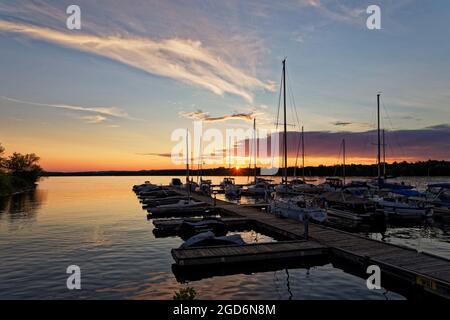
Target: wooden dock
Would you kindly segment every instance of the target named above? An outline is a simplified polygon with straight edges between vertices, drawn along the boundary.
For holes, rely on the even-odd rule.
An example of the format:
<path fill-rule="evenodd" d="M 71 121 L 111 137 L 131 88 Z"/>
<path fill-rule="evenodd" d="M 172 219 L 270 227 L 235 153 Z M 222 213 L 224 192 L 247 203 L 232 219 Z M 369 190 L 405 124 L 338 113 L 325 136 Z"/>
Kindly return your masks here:
<path fill-rule="evenodd" d="M 206 247 L 183 249 L 172 249 L 172 255 L 178 265 L 183 266 L 189 266 L 210 264 L 233 263 L 254 262 L 297 258 L 302 257 L 313 256 L 317 257 L 328 253 L 328 248 L 313 241 L 285 241 L 278 242 L 254 244 L 250 244 L 242 246 L 237 245 Z"/>
<path fill-rule="evenodd" d="M 333 258 L 341 259 L 364 268 L 370 265 L 378 265 L 383 274 L 411 285 L 420 287 L 427 292 L 450 300 L 450 260 L 445 258 L 418 252 L 416 250 L 371 239 L 358 235 L 316 224 L 309 223 L 309 230 L 310 241 L 292 244 L 292 246 L 298 246 L 296 250 L 301 250 L 307 243 L 311 243 L 313 252 L 323 250 L 325 246 Z M 253 220 L 258 225 L 272 231 L 301 240 L 304 233 L 304 226 L 302 222 L 277 217 L 254 208 L 244 207 L 227 202 L 196 194 L 192 194 L 193 197 L 214 206 L 226 214 Z M 199 248 L 194 250 L 184 250 L 189 256 L 204 262 L 210 257 L 211 261 L 224 262 L 234 258 L 229 257 L 227 252 L 222 248 L 215 252 L 205 248 Z M 175 261 L 186 261 L 183 263 L 195 263 L 187 256 L 183 260 L 181 251 L 173 250 Z M 271 244 L 271 248 L 279 247 L 278 243 Z M 244 260 L 243 251 L 237 255 Z M 261 256 L 270 257 L 271 253 L 269 252 Z M 257 248 L 269 248 L 262 246 L 257 246 Z M 252 256 L 251 252 L 245 254 Z"/>

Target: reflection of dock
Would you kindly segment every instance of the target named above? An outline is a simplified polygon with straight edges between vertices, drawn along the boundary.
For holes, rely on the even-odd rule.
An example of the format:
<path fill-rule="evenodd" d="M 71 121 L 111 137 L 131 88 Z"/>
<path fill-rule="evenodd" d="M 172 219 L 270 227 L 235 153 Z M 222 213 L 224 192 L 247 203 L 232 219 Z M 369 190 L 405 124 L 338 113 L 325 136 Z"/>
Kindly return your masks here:
<path fill-rule="evenodd" d="M 184 264 L 193 264 L 204 265 L 214 263 L 214 264 L 235 263 L 240 261 L 249 263 L 264 257 L 270 260 L 273 253 L 275 257 L 278 249 L 283 252 L 284 257 L 298 258 L 307 255 L 319 255 L 329 252 L 330 256 L 364 268 L 370 265 L 376 265 L 380 267 L 382 275 L 422 289 L 432 294 L 450 299 L 450 260 L 425 253 L 420 253 L 415 250 L 391 244 L 385 243 L 358 235 L 315 224 L 309 224 L 310 241 L 306 242 L 289 242 L 291 251 L 283 249 L 283 242 L 278 242 L 272 245 L 260 245 L 247 249 L 247 245 L 228 250 L 224 248 L 200 248 L 183 250 L 173 249 L 172 253 L 175 260 L 180 266 Z M 252 220 L 260 227 L 290 238 L 302 239 L 304 232 L 304 226 L 301 222 L 287 219 L 283 219 L 254 208 L 244 207 L 227 202 L 196 194 L 192 197 L 212 205 L 223 213 Z"/>

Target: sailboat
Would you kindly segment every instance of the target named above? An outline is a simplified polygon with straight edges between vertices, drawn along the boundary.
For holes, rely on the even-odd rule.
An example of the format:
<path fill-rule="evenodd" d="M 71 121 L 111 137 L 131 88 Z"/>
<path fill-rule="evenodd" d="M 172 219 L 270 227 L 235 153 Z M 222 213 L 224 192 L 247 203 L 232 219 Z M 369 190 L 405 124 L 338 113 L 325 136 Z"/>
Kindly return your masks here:
<path fill-rule="evenodd" d="M 148 211 L 153 215 L 161 215 L 179 213 L 185 213 L 195 211 L 200 211 L 206 209 L 207 205 L 205 202 L 199 201 L 191 198 L 192 187 L 193 185 L 190 179 L 189 158 L 189 133 L 187 130 L 186 135 L 186 150 L 187 154 L 186 159 L 186 181 L 187 199 L 183 198 L 178 199 L 171 203 L 158 204 L 153 207 L 148 208 Z"/>
<path fill-rule="evenodd" d="M 220 186 L 223 191 L 224 189 L 224 192 L 226 196 L 231 198 L 235 198 L 240 196 L 242 191 L 241 187 L 235 184 L 235 179 L 231 177 L 225 177 L 221 183 Z M 229 139 L 228 154 L 228 158 L 229 172 L 231 169 L 231 138 Z"/>
<path fill-rule="evenodd" d="M 273 190 L 269 180 L 262 178 L 258 178 L 257 175 L 257 148 L 256 125 L 256 118 L 254 118 L 253 124 L 254 136 L 253 140 L 254 144 L 254 180 L 252 184 L 247 187 L 247 194 L 251 195 L 260 196 L 266 196 L 270 194 Z"/>
<path fill-rule="evenodd" d="M 325 221 L 327 217 L 326 212 L 321 209 L 313 200 L 308 199 L 303 195 L 292 196 L 288 191 L 290 188 L 288 182 L 287 166 L 288 166 L 287 122 L 286 109 L 286 58 L 282 62 L 282 85 L 283 93 L 284 127 L 283 143 L 284 147 L 283 149 L 284 153 L 283 162 L 283 178 L 282 183 L 278 188 L 279 192 L 276 193 L 274 199 L 271 200 L 270 205 L 270 212 L 275 215 L 302 221 L 311 219 L 320 222 Z"/>
<path fill-rule="evenodd" d="M 383 211 L 386 216 L 393 217 L 430 217 L 433 215 L 433 211 L 430 206 L 422 205 L 422 203 L 408 201 L 407 197 L 402 196 L 400 191 L 408 190 L 412 190 L 414 187 L 405 184 L 391 183 L 386 182 L 382 175 L 381 152 L 381 140 L 380 117 L 380 92 L 377 95 L 377 134 L 378 138 L 377 167 L 378 174 L 377 177 L 376 184 L 369 185 L 375 188 L 375 192 L 368 198 L 374 202 L 375 202 L 379 209 Z M 385 143 L 383 137 L 383 146 Z"/>

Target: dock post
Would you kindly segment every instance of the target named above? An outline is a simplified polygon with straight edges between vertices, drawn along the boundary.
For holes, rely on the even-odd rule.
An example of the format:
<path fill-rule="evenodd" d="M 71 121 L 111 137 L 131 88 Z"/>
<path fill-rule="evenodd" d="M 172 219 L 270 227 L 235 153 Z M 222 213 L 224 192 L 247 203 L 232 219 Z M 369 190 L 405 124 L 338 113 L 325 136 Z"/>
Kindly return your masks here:
<path fill-rule="evenodd" d="M 216 207 L 216 196 L 217 192 L 213 192 L 214 196 L 214 197 L 213 200 L 214 198 L 213 206 Z"/>

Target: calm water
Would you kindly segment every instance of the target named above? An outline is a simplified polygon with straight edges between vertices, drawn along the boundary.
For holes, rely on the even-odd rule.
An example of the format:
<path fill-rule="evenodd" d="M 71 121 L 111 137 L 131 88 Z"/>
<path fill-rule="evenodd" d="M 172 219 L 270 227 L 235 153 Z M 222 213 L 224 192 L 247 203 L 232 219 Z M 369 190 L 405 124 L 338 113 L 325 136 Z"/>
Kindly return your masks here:
<path fill-rule="evenodd" d="M 219 276 L 187 283 L 178 283 L 172 271 L 172 258 L 169 251 L 183 242 L 177 237 L 155 238 L 152 232 L 153 226 L 152 221 L 147 221 L 145 214 L 131 189 L 131 185 L 144 182 L 145 177 L 58 177 L 44 179 L 36 192 L 32 195 L 9 198 L 0 201 L 0 299 L 49 299 L 53 298 L 62 299 L 171 299 L 175 291 L 188 286 L 193 287 L 201 299 L 404 299 L 401 295 L 384 290 L 374 291 L 366 289 L 365 280 L 347 273 L 328 264 L 307 269 L 294 269 L 246 274 Z M 383 234 L 373 233 L 369 236 L 412 246 L 433 253 L 449 256 L 450 242 L 449 229 L 432 226 L 413 226 L 406 228 L 388 228 Z M 81 268 L 82 289 L 70 291 L 66 287 L 66 267 L 74 264 Z M 245 241 L 272 241 L 269 237 L 253 232 L 247 232 L 243 234 Z M 170 177 L 150 177 L 152 183 L 167 183 Z M 240 183 L 245 183 L 248 178 L 242 178 Z M 215 183 L 222 178 L 213 178 Z"/>

